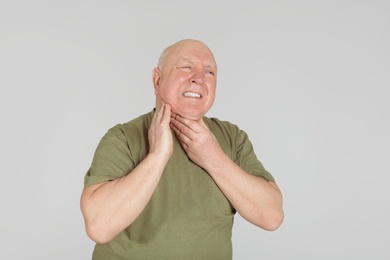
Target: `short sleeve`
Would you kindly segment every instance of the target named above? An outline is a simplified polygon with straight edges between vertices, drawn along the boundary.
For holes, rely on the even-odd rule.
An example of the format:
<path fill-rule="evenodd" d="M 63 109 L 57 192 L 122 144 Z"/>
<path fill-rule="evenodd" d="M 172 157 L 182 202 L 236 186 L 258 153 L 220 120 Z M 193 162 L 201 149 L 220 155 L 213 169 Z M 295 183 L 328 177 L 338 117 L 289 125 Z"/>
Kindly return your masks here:
<path fill-rule="evenodd" d="M 246 132 L 239 128 L 238 126 L 227 121 L 222 121 L 216 118 L 204 118 L 208 126 L 214 134 L 218 140 L 222 148 L 229 157 L 239 166 L 244 170 L 250 174 L 263 178 L 268 181 L 275 181 L 272 175 L 264 168 L 262 164 L 258 159 L 256 155 L 251 142 Z"/>
<path fill-rule="evenodd" d="M 249 139 L 248 135 L 243 130 L 239 130 L 237 142 L 235 162 L 242 168 L 249 173 L 256 176 L 261 177 L 268 181 L 275 181 L 272 175 L 266 170 L 262 164 L 258 159 L 254 151 L 253 146 Z"/>
<path fill-rule="evenodd" d="M 120 178 L 128 174 L 134 167 L 134 163 L 130 155 L 130 151 L 127 143 L 126 136 L 123 131 L 121 125 L 117 125 L 110 129 L 103 137 L 100 141 L 95 151 L 91 166 L 87 172 L 84 179 L 84 187 L 86 187 L 95 184 Z"/>

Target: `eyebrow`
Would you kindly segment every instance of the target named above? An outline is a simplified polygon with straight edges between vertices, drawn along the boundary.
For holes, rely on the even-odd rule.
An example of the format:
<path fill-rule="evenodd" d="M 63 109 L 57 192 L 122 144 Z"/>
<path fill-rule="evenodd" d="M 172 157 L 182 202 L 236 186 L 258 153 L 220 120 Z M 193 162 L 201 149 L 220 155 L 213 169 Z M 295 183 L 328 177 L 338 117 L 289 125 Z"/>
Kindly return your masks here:
<path fill-rule="evenodd" d="M 192 64 L 196 64 L 190 60 L 189 60 L 185 58 L 180 58 L 182 59 L 177 60 L 176 64 L 182 62 L 187 62 Z"/>
<path fill-rule="evenodd" d="M 192 61 L 186 58 L 182 58 L 180 59 L 175 63 L 177 64 L 181 62 L 187 62 L 193 65 L 194 65 L 196 64 Z M 213 64 L 208 65 L 204 66 L 204 67 L 208 68 L 217 69 L 217 66 Z"/>

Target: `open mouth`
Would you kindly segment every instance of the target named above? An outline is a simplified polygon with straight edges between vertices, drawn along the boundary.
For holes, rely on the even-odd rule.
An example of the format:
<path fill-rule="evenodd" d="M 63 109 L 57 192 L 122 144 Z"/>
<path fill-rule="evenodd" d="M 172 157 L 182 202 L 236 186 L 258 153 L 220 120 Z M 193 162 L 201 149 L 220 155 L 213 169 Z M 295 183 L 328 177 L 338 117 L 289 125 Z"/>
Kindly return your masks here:
<path fill-rule="evenodd" d="M 202 97 L 202 95 L 198 93 L 194 92 L 184 92 L 182 95 L 185 97 L 200 98 Z"/>

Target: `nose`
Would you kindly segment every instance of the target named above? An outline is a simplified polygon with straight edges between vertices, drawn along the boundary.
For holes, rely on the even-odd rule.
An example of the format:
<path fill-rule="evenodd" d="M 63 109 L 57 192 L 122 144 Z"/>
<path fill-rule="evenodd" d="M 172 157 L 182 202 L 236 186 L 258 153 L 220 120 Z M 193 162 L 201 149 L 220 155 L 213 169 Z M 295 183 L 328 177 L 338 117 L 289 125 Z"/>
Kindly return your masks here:
<path fill-rule="evenodd" d="M 204 83 L 204 78 L 205 76 L 203 71 L 198 69 L 199 70 L 196 70 L 190 79 L 191 83 L 201 84 Z"/>

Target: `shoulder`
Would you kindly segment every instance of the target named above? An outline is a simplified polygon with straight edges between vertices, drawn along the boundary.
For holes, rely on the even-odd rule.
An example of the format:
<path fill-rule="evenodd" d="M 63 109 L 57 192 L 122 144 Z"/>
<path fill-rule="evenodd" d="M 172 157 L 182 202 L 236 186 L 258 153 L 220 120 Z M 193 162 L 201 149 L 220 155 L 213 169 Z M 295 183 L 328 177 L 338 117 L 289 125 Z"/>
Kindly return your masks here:
<path fill-rule="evenodd" d="M 153 115 L 154 111 L 151 111 L 151 112 L 144 114 L 125 123 L 120 124 L 119 127 L 120 128 L 125 132 L 132 131 L 136 131 L 144 132 L 145 130 L 148 131 Z"/>
<path fill-rule="evenodd" d="M 140 116 L 124 123 L 120 123 L 114 126 L 108 130 L 107 134 L 113 135 L 119 138 L 126 138 L 126 139 L 137 136 L 147 134 L 153 114 L 153 110 L 152 112 L 147 113 Z"/>
<path fill-rule="evenodd" d="M 205 122 L 206 124 L 212 132 L 216 135 L 224 135 L 222 136 L 232 137 L 237 136 L 241 134 L 245 134 L 246 133 L 235 124 L 229 121 L 219 119 L 214 117 L 210 117 L 210 118 L 205 117 Z"/>
<path fill-rule="evenodd" d="M 100 145 L 111 143 L 115 143 L 125 145 L 137 141 L 143 140 L 147 134 L 152 116 L 152 112 L 150 112 L 124 123 L 119 123 L 109 129 L 104 135 L 101 140 Z"/>
<path fill-rule="evenodd" d="M 116 156 L 122 158 L 130 158 L 134 163 L 138 163 L 146 155 L 148 148 L 148 131 L 153 113 L 154 112 L 150 112 L 124 123 L 118 124 L 109 129 L 100 142 L 97 149 L 98 152 L 104 153 L 111 157 Z"/>
<path fill-rule="evenodd" d="M 242 145 L 248 141 L 248 137 L 246 133 L 235 124 L 229 121 L 223 120 L 216 118 L 204 118 L 205 123 L 209 129 L 214 135 L 219 142 L 222 148 L 224 149 L 225 153 L 231 156 L 231 158 L 235 158 L 235 155 Z"/>

